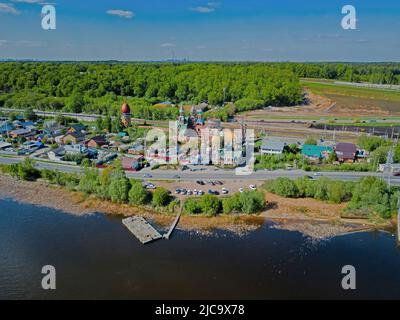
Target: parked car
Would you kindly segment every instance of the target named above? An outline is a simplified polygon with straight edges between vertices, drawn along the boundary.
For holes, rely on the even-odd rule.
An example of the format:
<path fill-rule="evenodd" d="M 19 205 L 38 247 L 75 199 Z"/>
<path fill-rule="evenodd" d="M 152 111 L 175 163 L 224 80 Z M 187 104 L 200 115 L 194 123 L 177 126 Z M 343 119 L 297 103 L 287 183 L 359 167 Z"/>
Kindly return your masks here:
<path fill-rule="evenodd" d="M 255 190 L 257 190 L 257 187 L 253 184 L 249 186 L 250 189 L 254 191 Z"/>
<path fill-rule="evenodd" d="M 222 188 L 222 194 L 228 194 L 229 192 L 226 188 Z"/>
<path fill-rule="evenodd" d="M 182 190 L 181 188 L 177 188 L 175 191 L 176 194 L 180 194 Z"/>
<path fill-rule="evenodd" d="M 314 175 L 316 177 L 322 176 L 323 175 L 319 172 L 315 172 Z"/>
<path fill-rule="evenodd" d="M 144 173 L 144 178 L 152 178 L 153 176 L 151 174 L 147 173 L 145 175 Z"/>
<path fill-rule="evenodd" d="M 244 188 L 239 188 L 239 192 L 242 193 L 244 192 Z"/>

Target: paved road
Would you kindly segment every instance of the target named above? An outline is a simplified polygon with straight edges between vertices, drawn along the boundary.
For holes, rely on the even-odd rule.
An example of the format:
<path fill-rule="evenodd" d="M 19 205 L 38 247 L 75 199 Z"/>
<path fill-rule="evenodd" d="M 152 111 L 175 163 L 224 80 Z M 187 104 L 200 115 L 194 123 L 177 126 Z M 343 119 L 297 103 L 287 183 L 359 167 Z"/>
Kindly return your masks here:
<path fill-rule="evenodd" d="M 205 180 L 234 180 L 238 181 L 253 180 L 263 181 L 280 177 L 286 177 L 294 179 L 305 176 L 313 176 L 314 173 L 307 172 L 300 170 L 283 170 L 271 171 L 263 170 L 255 172 L 251 175 L 243 176 L 236 175 L 234 170 L 209 169 L 197 172 L 174 170 L 154 170 L 146 169 L 140 172 L 127 172 L 127 176 L 130 178 L 160 180 L 178 180 L 182 181 Z M 386 179 L 386 175 L 374 172 L 363 173 L 359 172 L 322 172 L 321 176 L 344 181 L 355 181 L 366 176 L 376 176 Z M 39 169 L 59 170 L 60 171 L 70 173 L 78 173 L 82 170 L 79 166 L 42 162 L 38 161 L 36 164 Z M 23 158 L 12 158 L 0 157 L 0 164 L 8 164 L 17 163 L 23 160 Z M 395 177 L 391 176 L 391 184 L 400 186 L 400 177 Z M 145 176 L 146 174 L 150 174 L 151 178 Z M 179 175 L 179 179 L 175 177 Z"/>

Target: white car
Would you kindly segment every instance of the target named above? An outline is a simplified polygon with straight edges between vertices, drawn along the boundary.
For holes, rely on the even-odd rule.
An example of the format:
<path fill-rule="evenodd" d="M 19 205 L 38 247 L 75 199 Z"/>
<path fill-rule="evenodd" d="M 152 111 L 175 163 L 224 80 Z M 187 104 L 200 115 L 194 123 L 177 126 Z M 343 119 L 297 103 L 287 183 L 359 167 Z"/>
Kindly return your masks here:
<path fill-rule="evenodd" d="M 222 192 L 221 190 L 222 194 L 228 194 L 229 192 L 226 188 L 222 188 Z"/>
<path fill-rule="evenodd" d="M 255 190 L 257 190 L 257 187 L 256 186 L 252 184 L 252 185 L 249 186 L 250 189 L 254 191 Z"/>
<path fill-rule="evenodd" d="M 319 172 L 315 172 L 314 175 L 315 177 L 320 176 L 321 176 L 323 175 Z"/>
<path fill-rule="evenodd" d="M 242 193 L 244 192 L 244 188 L 239 188 L 239 192 Z"/>

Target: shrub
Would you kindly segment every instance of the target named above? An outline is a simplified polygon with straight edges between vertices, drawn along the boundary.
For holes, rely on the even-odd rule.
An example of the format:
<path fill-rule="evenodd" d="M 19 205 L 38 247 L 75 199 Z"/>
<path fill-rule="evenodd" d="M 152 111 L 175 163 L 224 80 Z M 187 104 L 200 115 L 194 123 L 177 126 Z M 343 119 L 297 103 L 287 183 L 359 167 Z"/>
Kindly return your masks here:
<path fill-rule="evenodd" d="M 140 181 L 134 181 L 130 183 L 132 184 L 131 188 L 129 192 L 129 202 L 134 205 L 143 205 L 149 202 L 149 192 L 145 189 Z"/>
<path fill-rule="evenodd" d="M 184 206 L 184 208 L 187 213 L 192 214 L 198 214 L 202 212 L 202 209 L 197 198 L 189 198 L 185 201 Z"/>
<path fill-rule="evenodd" d="M 347 209 L 350 210 L 361 210 L 367 213 L 367 214 L 376 213 L 381 217 L 386 219 L 391 217 L 396 207 L 397 195 L 390 192 L 385 181 L 376 177 L 364 177 L 354 188 L 353 195 Z"/>
<path fill-rule="evenodd" d="M 163 207 L 168 205 L 170 201 L 170 196 L 168 191 L 164 188 L 159 188 L 154 191 L 153 196 L 152 202 L 153 206 L 158 207 Z"/>
<path fill-rule="evenodd" d="M 242 210 L 242 212 L 247 214 L 251 214 L 259 212 L 264 209 L 265 205 L 265 197 L 263 192 L 259 191 L 246 191 L 242 193 L 241 193 L 239 197 L 240 202 Z"/>
<path fill-rule="evenodd" d="M 228 214 L 234 212 L 241 212 L 242 209 L 240 201 L 240 194 L 238 193 L 235 194 L 229 197 L 223 199 L 222 202 L 223 213 Z"/>
<path fill-rule="evenodd" d="M 30 181 L 34 181 L 39 178 L 41 177 L 40 171 L 35 168 L 34 165 L 34 161 L 29 158 L 25 158 L 23 162 L 19 163 L 17 166 L 12 168 L 12 172 L 14 173 L 16 172 L 18 178 L 23 180 Z"/>
<path fill-rule="evenodd" d="M 108 190 L 109 195 L 112 201 L 118 203 L 124 203 L 128 201 L 128 197 L 130 188 L 130 183 L 128 179 L 126 177 L 124 172 L 118 169 L 112 174 L 110 184 Z"/>
<path fill-rule="evenodd" d="M 89 169 L 85 169 L 84 173 L 80 181 L 77 189 L 83 192 L 87 195 L 95 193 L 100 185 L 99 178 L 99 171 L 96 169 L 91 169 L 87 168 Z"/>
<path fill-rule="evenodd" d="M 212 195 L 206 195 L 201 198 L 200 202 L 200 206 L 202 210 L 202 212 L 211 216 L 215 216 L 220 212 L 221 208 L 221 203 L 219 199 L 216 196 Z"/>
<path fill-rule="evenodd" d="M 288 178 L 281 178 L 281 177 L 274 180 L 267 185 L 267 190 L 271 191 L 272 192 L 281 196 L 294 198 L 298 197 L 299 193 L 299 191 L 294 181 Z"/>

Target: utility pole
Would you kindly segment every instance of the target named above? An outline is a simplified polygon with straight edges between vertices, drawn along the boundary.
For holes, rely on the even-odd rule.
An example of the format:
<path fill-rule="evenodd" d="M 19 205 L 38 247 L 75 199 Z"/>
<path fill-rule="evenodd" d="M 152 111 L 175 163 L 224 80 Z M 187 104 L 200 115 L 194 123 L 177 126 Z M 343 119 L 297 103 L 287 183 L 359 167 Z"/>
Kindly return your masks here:
<path fill-rule="evenodd" d="M 391 178 L 392 170 L 393 158 L 394 154 L 393 147 L 389 150 L 387 157 L 387 161 L 386 165 L 387 173 L 388 177 L 387 175 L 388 187 L 390 193 L 391 191 Z"/>

